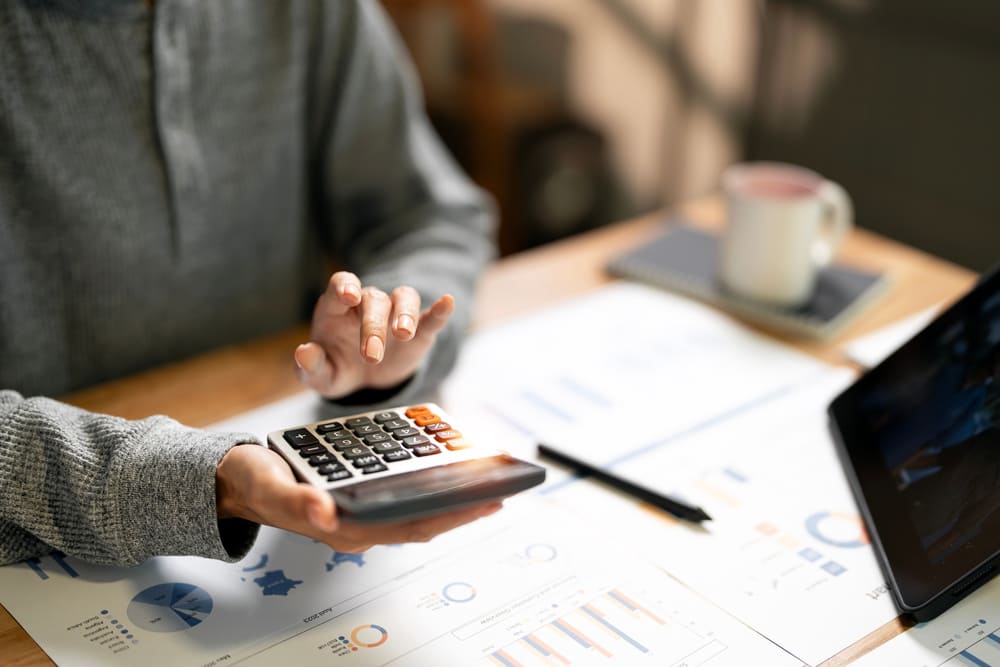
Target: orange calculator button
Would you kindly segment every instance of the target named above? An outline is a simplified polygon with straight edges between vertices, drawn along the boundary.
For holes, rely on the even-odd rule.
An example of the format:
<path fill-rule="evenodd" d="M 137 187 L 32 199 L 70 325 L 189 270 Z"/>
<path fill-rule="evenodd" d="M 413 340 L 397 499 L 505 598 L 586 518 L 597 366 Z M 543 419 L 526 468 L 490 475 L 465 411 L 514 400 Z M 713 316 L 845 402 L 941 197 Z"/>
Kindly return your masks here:
<path fill-rule="evenodd" d="M 426 406 L 414 406 L 410 408 L 405 411 L 405 415 L 409 418 L 413 418 L 417 416 L 422 415 L 431 414 L 430 409 Z"/>
<path fill-rule="evenodd" d="M 446 448 L 450 450 L 460 450 L 469 448 L 473 447 L 473 443 L 463 438 L 456 438 L 446 441 L 445 444 Z"/>
<path fill-rule="evenodd" d="M 462 434 L 458 431 L 453 429 L 447 429 L 438 432 L 434 434 L 436 439 L 440 442 L 444 442 L 455 439 L 462 438 Z"/>
<path fill-rule="evenodd" d="M 435 414 L 427 412 L 427 413 L 419 414 L 412 418 L 417 425 L 422 427 L 434 423 L 441 422 L 440 417 Z"/>

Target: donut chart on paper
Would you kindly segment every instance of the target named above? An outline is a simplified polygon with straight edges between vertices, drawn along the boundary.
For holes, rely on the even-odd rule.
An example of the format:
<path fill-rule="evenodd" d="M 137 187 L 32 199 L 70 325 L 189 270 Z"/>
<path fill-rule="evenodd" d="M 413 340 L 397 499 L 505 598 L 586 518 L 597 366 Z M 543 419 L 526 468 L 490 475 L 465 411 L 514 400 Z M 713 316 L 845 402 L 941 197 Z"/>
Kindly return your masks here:
<path fill-rule="evenodd" d="M 162 633 L 189 630 L 207 619 L 213 608 L 212 597 L 203 589 L 188 583 L 164 583 L 147 588 L 134 596 L 127 608 L 127 616 L 135 626 L 148 631 Z"/>
<path fill-rule="evenodd" d="M 470 601 L 475 598 L 477 593 L 475 588 L 470 584 L 466 582 L 453 582 L 446 585 L 442 591 L 442 595 L 446 600 L 456 603 L 462 603 Z"/>
<path fill-rule="evenodd" d="M 356 644 L 366 648 L 373 648 L 384 644 L 388 638 L 388 632 L 381 626 L 374 624 L 367 624 L 356 627 L 351 633 L 350 638 Z"/>
<path fill-rule="evenodd" d="M 859 517 L 850 513 L 831 511 L 822 511 L 811 515 L 806 519 L 805 526 L 810 535 L 822 542 L 831 546 L 843 548 L 853 548 L 862 547 L 870 543 L 867 534 Z"/>

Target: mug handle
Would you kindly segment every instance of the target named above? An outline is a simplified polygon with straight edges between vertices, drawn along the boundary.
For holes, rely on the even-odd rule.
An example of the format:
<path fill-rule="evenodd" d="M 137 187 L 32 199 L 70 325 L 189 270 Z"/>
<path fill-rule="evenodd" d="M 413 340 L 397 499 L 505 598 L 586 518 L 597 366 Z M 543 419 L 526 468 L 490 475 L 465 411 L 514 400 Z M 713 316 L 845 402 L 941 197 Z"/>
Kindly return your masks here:
<path fill-rule="evenodd" d="M 824 209 L 823 230 L 814 244 L 811 252 L 814 264 L 819 267 L 825 266 L 831 263 L 838 249 L 853 226 L 853 206 L 852 201 L 843 187 L 833 181 L 825 180 L 819 188 L 818 194 Z"/>

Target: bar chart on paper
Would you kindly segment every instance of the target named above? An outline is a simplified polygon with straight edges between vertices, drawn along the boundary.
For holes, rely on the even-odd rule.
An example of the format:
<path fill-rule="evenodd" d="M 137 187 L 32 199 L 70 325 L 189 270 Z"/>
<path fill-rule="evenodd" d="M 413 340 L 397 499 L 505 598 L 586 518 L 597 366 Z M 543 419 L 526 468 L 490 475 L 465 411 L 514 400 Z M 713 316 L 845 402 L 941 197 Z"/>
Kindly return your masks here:
<path fill-rule="evenodd" d="M 496 667 L 544 667 L 587 664 L 599 657 L 609 659 L 617 657 L 626 662 L 644 657 L 651 658 L 651 664 L 673 664 L 682 660 L 689 665 L 701 664 L 726 651 L 727 646 L 709 631 L 685 622 L 675 614 L 651 609 L 653 603 L 647 602 L 631 591 L 613 588 L 589 599 L 585 598 L 582 591 L 573 591 L 569 597 L 540 610 L 533 623 L 507 628 L 508 632 L 521 635 L 491 653 L 481 664 Z"/>
<path fill-rule="evenodd" d="M 916 667 L 1000 667 L 1000 578 L 997 578 L 940 616 L 929 622 L 921 624 L 894 638 L 861 658 L 856 664 L 860 667 L 887 667 L 893 665 L 912 665 Z"/>
<path fill-rule="evenodd" d="M 971 665 L 975 667 L 1000 667 L 1000 627 L 995 627 L 981 639 L 958 653 L 959 654 L 946 662 L 957 665 Z M 985 625 L 985 619 L 981 619 L 980 623 Z"/>

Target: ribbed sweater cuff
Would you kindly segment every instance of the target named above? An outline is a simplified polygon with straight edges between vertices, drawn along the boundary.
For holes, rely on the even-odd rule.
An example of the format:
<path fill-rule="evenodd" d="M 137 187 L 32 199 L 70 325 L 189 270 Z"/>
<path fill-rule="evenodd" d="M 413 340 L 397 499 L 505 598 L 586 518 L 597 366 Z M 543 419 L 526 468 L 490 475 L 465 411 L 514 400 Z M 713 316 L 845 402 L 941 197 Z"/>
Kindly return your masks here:
<path fill-rule="evenodd" d="M 118 478 L 111 487 L 119 490 L 113 510 L 120 528 L 118 538 L 125 560 L 138 563 L 153 555 L 191 555 L 230 561 L 239 560 L 247 553 L 257 536 L 259 525 L 241 520 L 218 521 L 216 503 L 216 467 L 223 456 L 231 447 L 244 443 L 260 444 L 253 435 L 245 433 L 216 433 L 189 428 L 163 417 L 153 417 L 149 428 L 136 443 L 118 458 L 112 474 Z"/>

